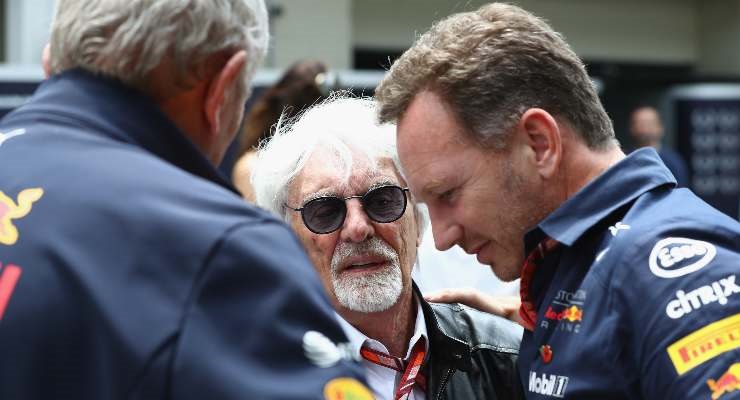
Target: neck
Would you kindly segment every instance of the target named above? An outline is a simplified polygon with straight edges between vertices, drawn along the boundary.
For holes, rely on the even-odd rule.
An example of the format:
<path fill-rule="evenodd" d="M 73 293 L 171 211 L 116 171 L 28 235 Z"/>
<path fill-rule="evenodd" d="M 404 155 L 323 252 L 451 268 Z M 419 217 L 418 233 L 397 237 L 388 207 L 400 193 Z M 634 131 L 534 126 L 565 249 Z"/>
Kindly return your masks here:
<path fill-rule="evenodd" d="M 591 150 L 579 141 L 570 139 L 568 144 L 564 146 L 564 152 L 569 151 L 570 155 L 564 158 L 560 174 L 561 185 L 555 185 L 560 189 L 559 200 L 562 203 L 573 195 L 612 166 L 623 159 L 625 155 L 618 145 L 614 145 L 604 150 Z"/>
<path fill-rule="evenodd" d="M 209 138 L 208 127 L 203 110 L 203 101 L 207 88 L 207 81 L 189 82 L 188 86 L 179 86 L 172 77 L 172 72 L 175 68 L 170 59 L 165 59 L 162 63 L 153 69 L 147 81 L 147 91 L 158 104 L 160 108 L 180 130 L 214 165 L 218 165 L 218 158 L 212 142 Z"/>
<path fill-rule="evenodd" d="M 417 311 L 416 301 L 412 290 L 407 290 L 401 296 L 397 302 L 387 310 L 375 313 L 365 313 L 357 312 L 340 307 L 337 312 L 355 328 L 367 336 L 382 343 L 388 350 L 390 354 L 399 357 L 404 357 L 408 349 L 409 342 L 414 331 Z"/>
<path fill-rule="evenodd" d="M 656 150 L 660 149 L 661 145 L 661 144 L 660 140 L 637 140 L 635 141 L 637 149 L 638 148 L 645 147 L 652 147 L 656 149 Z"/>
<path fill-rule="evenodd" d="M 216 166 L 218 162 L 218 156 L 212 142 L 208 140 L 207 128 L 202 115 L 189 92 L 187 93 L 164 100 L 159 103 L 160 107 L 175 124 L 186 137 Z"/>

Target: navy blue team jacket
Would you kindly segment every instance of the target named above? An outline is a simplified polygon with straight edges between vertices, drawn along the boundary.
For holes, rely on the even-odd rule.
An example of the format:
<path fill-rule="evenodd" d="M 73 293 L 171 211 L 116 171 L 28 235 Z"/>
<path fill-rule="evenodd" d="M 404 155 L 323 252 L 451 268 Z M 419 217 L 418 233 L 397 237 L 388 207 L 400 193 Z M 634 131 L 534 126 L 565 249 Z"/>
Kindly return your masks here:
<path fill-rule="evenodd" d="M 526 246 L 529 251 L 546 235 L 561 243 L 559 249 L 549 253 L 532 278 L 532 294 L 537 303 L 537 321 L 534 331 L 525 331 L 519 358 L 520 373 L 528 399 L 736 399 L 740 398 L 740 301 L 740 281 L 736 279 L 740 266 L 740 224 L 706 204 L 688 190 L 675 188 L 675 180 L 652 149 L 642 149 L 633 153 L 586 186 L 549 216 L 526 237 Z"/>
<path fill-rule="evenodd" d="M 345 340 L 308 258 L 289 229 L 267 213 L 247 205 L 149 98 L 115 81 L 94 76 L 81 70 L 70 70 L 43 83 L 28 104 L 8 115 L 0 126 L 0 399 L 323 399 L 325 386 L 335 393 L 360 387 L 361 368 L 344 360 L 324 369 L 314 366 L 303 352 L 303 338 L 306 331 L 318 331 L 333 341 Z"/>

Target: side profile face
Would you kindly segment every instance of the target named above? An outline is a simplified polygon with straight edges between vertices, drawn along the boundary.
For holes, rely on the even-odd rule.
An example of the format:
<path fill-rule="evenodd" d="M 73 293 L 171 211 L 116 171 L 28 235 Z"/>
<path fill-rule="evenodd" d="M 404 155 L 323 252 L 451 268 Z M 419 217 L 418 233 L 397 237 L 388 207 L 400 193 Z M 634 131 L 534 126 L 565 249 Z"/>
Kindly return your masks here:
<path fill-rule="evenodd" d="M 535 189 L 538 181 L 531 166 L 532 155 L 526 152 L 527 146 L 511 146 L 509 150 L 497 152 L 480 146 L 468 138 L 448 106 L 434 92 L 424 91 L 416 95 L 398 124 L 397 139 L 399 156 L 408 184 L 418 201 L 426 203 L 429 209 L 436 248 L 445 250 L 456 244 L 469 253 L 477 255 L 478 262 L 490 265 L 494 273 L 502 280 L 513 280 L 519 276 L 524 257 L 523 242 L 524 233 L 535 226 L 541 215 L 541 197 Z"/>
<path fill-rule="evenodd" d="M 409 201 L 402 216 L 393 222 L 385 223 L 376 222 L 368 217 L 359 198 L 346 199 L 347 214 L 342 224 L 336 231 L 318 235 L 307 228 L 301 216 L 301 212 L 288 210 L 288 221 L 305 247 L 335 308 L 367 313 L 384 311 L 396 303 L 402 294 L 411 294 L 411 273 L 415 260 L 418 241 L 417 227 L 410 195 L 406 194 Z M 407 186 L 390 160 L 383 160 L 374 169 L 365 157 L 356 152 L 353 153 L 354 165 L 346 182 L 344 171 L 333 153 L 321 149 L 311 156 L 302 170 L 292 183 L 288 195 L 288 206 L 296 208 L 302 207 L 310 200 L 324 196 L 336 196 L 341 198 L 365 195 L 369 190 L 385 185 Z"/>

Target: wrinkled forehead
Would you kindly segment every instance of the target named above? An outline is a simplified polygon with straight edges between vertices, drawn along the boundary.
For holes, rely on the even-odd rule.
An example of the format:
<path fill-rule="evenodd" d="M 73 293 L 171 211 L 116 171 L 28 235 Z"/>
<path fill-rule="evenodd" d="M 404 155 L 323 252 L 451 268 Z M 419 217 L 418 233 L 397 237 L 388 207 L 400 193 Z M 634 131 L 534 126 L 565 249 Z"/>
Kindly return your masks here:
<path fill-rule="evenodd" d="M 406 185 L 392 160 L 385 157 L 372 159 L 361 152 L 351 151 L 351 158 L 342 157 L 335 152 L 327 150 L 319 150 L 310 156 L 302 169 L 293 181 L 289 190 L 289 198 L 300 203 L 324 195 L 334 195 L 341 196 L 360 195 L 375 187 L 390 184 L 402 186 Z"/>

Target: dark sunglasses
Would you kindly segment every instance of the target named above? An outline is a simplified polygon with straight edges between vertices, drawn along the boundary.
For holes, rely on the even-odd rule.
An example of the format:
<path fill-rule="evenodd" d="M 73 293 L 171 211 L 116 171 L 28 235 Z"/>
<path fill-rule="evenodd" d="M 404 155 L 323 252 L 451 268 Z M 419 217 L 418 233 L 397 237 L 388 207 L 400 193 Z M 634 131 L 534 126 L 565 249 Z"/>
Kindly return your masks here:
<path fill-rule="evenodd" d="M 355 198 L 359 199 L 366 214 L 373 221 L 381 223 L 389 223 L 397 220 L 404 214 L 407 203 L 406 193 L 410 189 L 392 185 L 386 185 L 370 190 L 362 196 L 356 195 L 343 198 L 335 196 L 327 196 L 316 198 L 307 202 L 300 208 L 294 208 L 286 204 L 284 206 L 294 211 L 300 211 L 305 226 L 311 231 L 317 234 L 327 234 L 335 231 L 343 225 L 347 212 L 346 201 Z"/>

